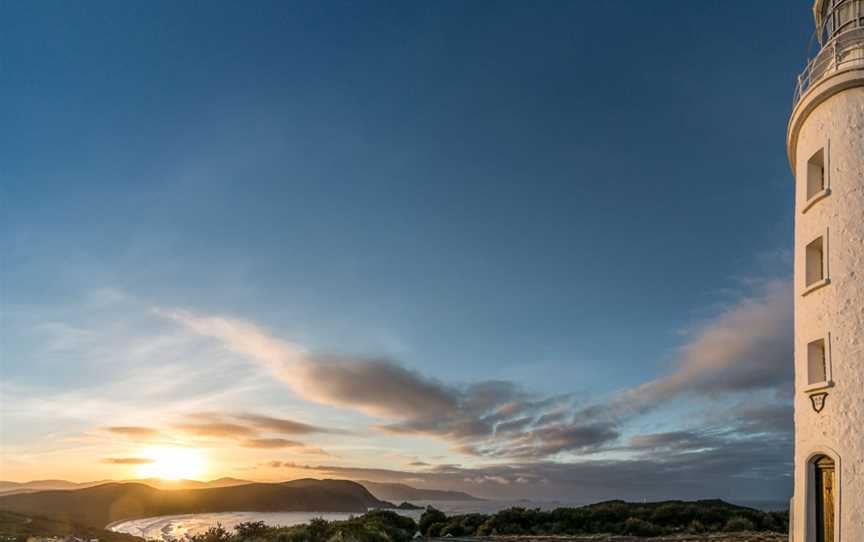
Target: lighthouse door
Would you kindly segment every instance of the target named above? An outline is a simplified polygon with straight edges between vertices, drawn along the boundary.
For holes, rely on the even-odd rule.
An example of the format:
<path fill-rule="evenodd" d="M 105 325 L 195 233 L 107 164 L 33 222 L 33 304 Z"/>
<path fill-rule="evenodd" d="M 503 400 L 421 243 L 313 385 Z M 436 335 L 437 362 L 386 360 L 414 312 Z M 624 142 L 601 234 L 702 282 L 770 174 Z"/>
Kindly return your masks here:
<path fill-rule="evenodd" d="M 834 482 L 834 461 L 823 455 L 815 460 L 815 489 L 814 494 L 816 501 L 815 511 L 816 515 L 816 542 L 833 542 L 835 525 L 834 510 L 835 491 Z"/>

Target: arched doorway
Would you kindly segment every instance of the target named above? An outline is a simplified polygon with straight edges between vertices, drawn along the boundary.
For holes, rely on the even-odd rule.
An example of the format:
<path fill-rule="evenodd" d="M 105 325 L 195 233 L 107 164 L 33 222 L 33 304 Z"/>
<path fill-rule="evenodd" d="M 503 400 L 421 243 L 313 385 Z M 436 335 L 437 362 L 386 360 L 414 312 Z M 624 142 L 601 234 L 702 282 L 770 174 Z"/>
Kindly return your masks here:
<path fill-rule="evenodd" d="M 816 542 L 834 542 L 835 522 L 834 512 L 835 508 L 835 463 L 829 456 L 820 455 L 813 459 L 813 470 L 815 477 L 814 483 L 815 513 L 815 520 Z"/>

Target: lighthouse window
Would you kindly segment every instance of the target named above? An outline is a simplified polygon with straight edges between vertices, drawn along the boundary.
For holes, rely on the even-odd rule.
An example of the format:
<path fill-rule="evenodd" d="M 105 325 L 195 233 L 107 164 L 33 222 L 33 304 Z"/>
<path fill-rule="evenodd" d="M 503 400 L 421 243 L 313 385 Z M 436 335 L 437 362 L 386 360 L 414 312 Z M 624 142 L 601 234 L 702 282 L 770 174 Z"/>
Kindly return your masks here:
<path fill-rule="evenodd" d="M 860 27 L 864 21 L 859 20 L 864 16 L 864 11 L 862 11 L 862 4 L 864 4 L 861 0 L 834 0 L 829 2 L 825 1 L 823 12 L 823 25 L 820 41 L 823 42 L 846 30 L 856 27 Z"/>
<path fill-rule="evenodd" d="M 807 164 L 807 200 L 810 200 L 826 189 L 824 149 L 819 149 L 809 160 Z"/>
<path fill-rule="evenodd" d="M 819 284 L 826 278 L 825 268 L 824 237 L 820 237 L 813 241 L 806 246 L 805 263 L 805 286 L 810 287 Z"/>
<path fill-rule="evenodd" d="M 808 372 L 808 384 L 811 385 L 827 382 L 828 378 L 826 350 L 826 344 L 824 338 L 810 342 L 807 346 Z"/>

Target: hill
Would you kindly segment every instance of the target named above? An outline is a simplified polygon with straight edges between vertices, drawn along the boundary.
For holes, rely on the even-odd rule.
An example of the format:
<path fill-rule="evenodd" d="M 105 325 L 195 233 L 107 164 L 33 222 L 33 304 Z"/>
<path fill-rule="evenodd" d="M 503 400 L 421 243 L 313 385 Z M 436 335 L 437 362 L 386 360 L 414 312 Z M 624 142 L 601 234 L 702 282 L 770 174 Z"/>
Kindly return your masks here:
<path fill-rule="evenodd" d="M 132 480 L 125 480 L 119 482 L 121 483 L 137 483 L 144 484 L 157 489 L 169 490 L 176 489 L 201 489 L 227 487 L 250 484 L 255 482 L 234 478 L 225 477 L 208 481 L 201 481 L 184 479 L 176 480 L 166 480 L 158 478 L 151 478 Z"/>
<path fill-rule="evenodd" d="M 484 500 L 469 494 L 458 491 L 454 491 L 422 489 L 398 483 L 382 483 L 362 480 L 358 482 L 371 492 L 375 496 L 380 499 L 391 501 L 475 501 Z"/>
<path fill-rule="evenodd" d="M 110 483 L 78 490 L 53 490 L 0 496 L 0 510 L 29 515 L 39 515 L 101 528 L 112 522 L 134 518 L 163 515 L 194 513 L 242 511 L 315 511 L 326 512 L 365 512 L 370 508 L 380 508 L 393 506 L 376 498 L 363 486 L 350 481 L 302 479 L 289 482 L 273 484 L 255 483 L 217 488 L 162 490 L 138 483 Z"/>
<path fill-rule="evenodd" d="M 7 495 L 17 493 L 50 490 L 69 490 L 80 489 L 108 482 L 109 481 L 102 481 L 79 483 L 71 482 L 64 480 L 35 480 L 27 482 L 20 482 L 0 481 L 0 495 Z"/>
<path fill-rule="evenodd" d="M 186 480 L 166 480 L 155 478 L 124 480 L 107 480 L 79 483 L 62 480 L 41 480 L 26 482 L 16 482 L 0 481 L 0 496 L 47 490 L 69 490 L 82 489 L 108 483 L 137 483 L 164 490 L 183 489 L 199 489 L 225 487 L 255 483 L 247 480 L 226 477 L 208 481 Z M 478 501 L 482 499 L 460 491 L 422 489 L 399 483 L 386 483 L 367 481 L 358 481 L 377 498 L 389 501 Z"/>
<path fill-rule="evenodd" d="M 43 537 L 60 537 L 75 536 L 87 539 L 97 538 L 103 542 L 140 542 L 141 539 L 127 534 L 114 532 L 90 526 L 83 525 L 72 522 L 36 516 L 26 516 L 6 511 L 0 511 L 0 537 L 12 537 L 17 540 L 27 540 L 30 536 Z"/>
<path fill-rule="evenodd" d="M 209 481 L 200 481 L 183 479 L 179 480 L 165 480 L 158 478 L 152 478 L 132 480 L 105 480 L 79 483 L 62 480 L 38 480 L 26 482 L 18 482 L 0 481 L 0 496 L 21 493 L 50 490 L 69 490 L 82 489 L 108 483 L 141 483 L 159 489 L 199 489 L 249 484 L 251 481 L 225 477 Z"/>

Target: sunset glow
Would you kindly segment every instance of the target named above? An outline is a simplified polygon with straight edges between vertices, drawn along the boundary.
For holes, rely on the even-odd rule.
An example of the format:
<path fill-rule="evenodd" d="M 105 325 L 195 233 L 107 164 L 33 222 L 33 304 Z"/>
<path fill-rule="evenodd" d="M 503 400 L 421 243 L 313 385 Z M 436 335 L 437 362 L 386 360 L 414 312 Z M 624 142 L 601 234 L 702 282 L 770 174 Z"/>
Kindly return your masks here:
<path fill-rule="evenodd" d="M 159 478 L 167 480 L 192 479 L 202 476 L 206 473 L 206 462 L 203 456 L 198 450 L 182 448 L 148 448 L 142 452 L 142 456 L 152 461 L 138 466 L 138 475 L 143 478 Z"/>

